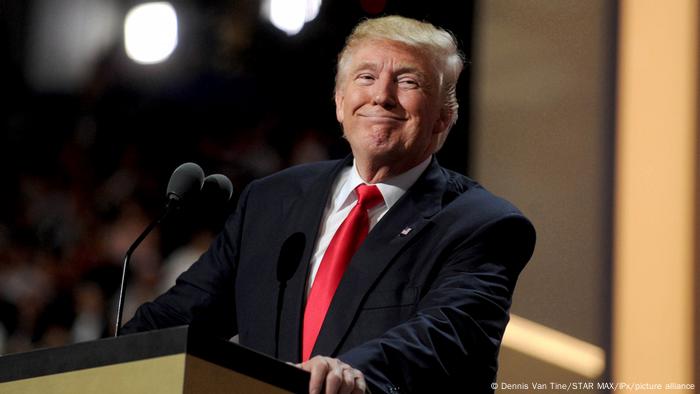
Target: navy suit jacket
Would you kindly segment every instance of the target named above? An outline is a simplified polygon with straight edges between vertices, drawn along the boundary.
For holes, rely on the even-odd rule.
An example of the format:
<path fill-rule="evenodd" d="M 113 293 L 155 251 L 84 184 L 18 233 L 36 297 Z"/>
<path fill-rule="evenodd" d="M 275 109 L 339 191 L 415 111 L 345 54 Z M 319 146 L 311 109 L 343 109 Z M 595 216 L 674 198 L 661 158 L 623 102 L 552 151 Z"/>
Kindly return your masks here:
<path fill-rule="evenodd" d="M 510 203 L 493 195 L 469 178 L 440 167 L 434 157 L 427 170 L 371 231 L 351 261 L 337 289 L 312 353 L 339 358 L 363 372 L 373 392 L 490 392 L 497 368 L 497 357 L 517 277 L 532 254 L 536 235 L 530 222 Z M 238 333 L 241 344 L 271 355 L 275 354 L 278 301 L 280 295 L 279 359 L 300 362 L 302 322 L 310 257 L 332 185 L 342 167 L 352 164 L 352 157 L 342 160 L 297 166 L 251 183 L 242 193 L 237 209 L 208 251 L 179 278 L 175 286 L 153 302 L 143 305 L 122 331 L 126 333 L 192 323 L 226 339 Z M 300 258 L 279 257 L 282 245 L 294 234 L 303 241 Z M 287 282 L 280 285 L 278 268 L 286 272 Z"/>

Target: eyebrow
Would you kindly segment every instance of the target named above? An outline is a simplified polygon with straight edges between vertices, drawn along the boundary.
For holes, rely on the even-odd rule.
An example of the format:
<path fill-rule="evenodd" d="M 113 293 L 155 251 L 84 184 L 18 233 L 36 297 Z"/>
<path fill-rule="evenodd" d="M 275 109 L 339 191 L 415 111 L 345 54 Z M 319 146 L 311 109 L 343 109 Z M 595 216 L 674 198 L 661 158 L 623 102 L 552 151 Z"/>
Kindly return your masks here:
<path fill-rule="evenodd" d="M 352 68 L 350 71 L 354 73 L 359 71 L 362 70 L 372 70 L 374 71 L 378 69 L 378 65 L 374 62 L 364 61 Z"/>
<path fill-rule="evenodd" d="M 426 73 L 422 71 L 416 66 L 408 64 L 398 64 L 397 68 L 394 70 L 393 74 L 398 75 L 409 73 L 415 74 L 422 81 L 427 81 L 428 77 Z M 354 73 L 364 70 L 370 70 L 375 71 L 379 68 L 377 62 L 363 61 L 351 70 Z"/>

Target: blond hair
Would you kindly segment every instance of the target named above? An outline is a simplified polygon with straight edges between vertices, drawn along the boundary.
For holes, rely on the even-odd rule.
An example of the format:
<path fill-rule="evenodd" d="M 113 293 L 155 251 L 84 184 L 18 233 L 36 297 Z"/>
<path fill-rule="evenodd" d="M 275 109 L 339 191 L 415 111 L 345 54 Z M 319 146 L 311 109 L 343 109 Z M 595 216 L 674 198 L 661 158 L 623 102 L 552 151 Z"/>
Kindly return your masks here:
<path fill-rule="evenodd" d="M 440 96 L 443 102 L 443 110 L 447 111 L 449 118 L 447 129 L 440 134 L 436 150 L 442 146 L 449 131 L 456 121 L 458 116 L 458 103 L 456 95 L 456 85 L 464 63 L 463 56 L 458 49 L 455 37 L 450 32 L 429 23 L 399 16 L 387 16 L 374 19 L 367 19 L 358 24 L 347 38 L 345 46 L 338 56 L 335 90 L 337 91 L 343 82 L 353 52 L 361 43 L 371 40 L 386 40 L 400 42 L 416 49 L 422 53 L 433 62 L 438 79 Z"/>

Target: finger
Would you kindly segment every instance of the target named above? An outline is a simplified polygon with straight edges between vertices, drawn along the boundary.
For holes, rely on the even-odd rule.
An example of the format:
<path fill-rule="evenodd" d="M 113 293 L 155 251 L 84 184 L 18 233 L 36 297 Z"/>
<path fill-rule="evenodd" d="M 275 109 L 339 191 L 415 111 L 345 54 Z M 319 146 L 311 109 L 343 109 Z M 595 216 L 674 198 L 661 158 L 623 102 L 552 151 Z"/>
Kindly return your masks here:
<path fill-rule="evenodd" d="M 330 368 L 326 377 L 326 387 L 325 394 L 333 394 L 340 393 L 340 390 L 343 384 L 343 372 L 342 367 L 338 362 L 333 362 Z"/>
<path fill-rule="evenodd" d="M 311 373 L 309 385 L 309 394 L 317 394 L 321 393 L 322 387 L 328 373 L 329 367 L 328 363 L 325 360 L 319 359 L 309 362 L 305 363 L 308 369 L 304 368 Z"/>
<path fill-rule="evenodd" d="M 294 365 L 310 373 L 312 368 L 315 364 L 316 363 L 311 360 L 308 360 L 308 361 L 301 363 L 296 364 Z"/>
<path fill-rule="evenodd" d="M 363 394 L 366 392 L 367 386 L 364 376 L 362 372 L 358 370 L 354 370 L 356 371 L 355 382 L 355 389 L 353 390 L 353 394 Z"/>
<path fill-rule="evenodd" d="M 355 387 L 355 379 L 356 375 L 351 367 L 345 365 L 342 371 L 342 385 L 339 391 L 340 394 L 350 394 L 354 391 Z"/>

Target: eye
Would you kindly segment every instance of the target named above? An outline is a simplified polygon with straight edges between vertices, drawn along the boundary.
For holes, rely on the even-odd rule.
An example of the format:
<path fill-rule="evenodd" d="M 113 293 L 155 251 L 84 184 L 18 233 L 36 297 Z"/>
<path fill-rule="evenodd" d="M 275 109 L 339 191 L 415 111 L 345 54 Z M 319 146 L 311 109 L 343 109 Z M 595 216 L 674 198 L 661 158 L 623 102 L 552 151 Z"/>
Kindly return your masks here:
<path fill-rule="evenodd" d="M 361 73 L 356 76 L 355 81 L 362 85 L 368 85 L 372 83 L 375 79 L 375 78 L 372 74 L 366 73 Z"/>
<path fill-rule="evenodd" d="M 402 77 L 398 79 L 398 83 L 400 87 L 408 89 L 414 89 L 420 87 L 420 86 L 419 82 L 415 79 L 410 77 Z"/>

